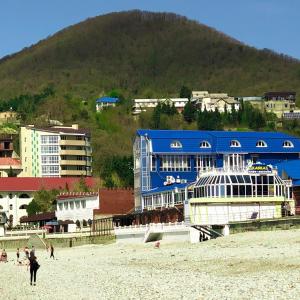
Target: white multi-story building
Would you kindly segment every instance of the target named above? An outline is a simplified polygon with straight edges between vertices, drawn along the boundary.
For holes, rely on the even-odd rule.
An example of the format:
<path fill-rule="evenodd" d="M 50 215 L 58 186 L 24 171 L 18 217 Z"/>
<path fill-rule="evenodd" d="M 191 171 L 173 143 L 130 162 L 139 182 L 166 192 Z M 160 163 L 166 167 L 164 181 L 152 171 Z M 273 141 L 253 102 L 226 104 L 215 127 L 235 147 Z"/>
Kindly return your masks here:
<path fill-rule="evenodd" d="M 228 96 L 228 94 L 224 93 L 209 93 L 206 91 L 193 91 L 192 94 L 192 102 L 202 111 L 206 110 L 207 111 L 213 111 L 217 110 L 221 113 L 224 113 L 226 111 L 230 113 L 232 112 L 233 108 L 237 111 L 240 109 L 240 102 L 233 97 Z"/>
<path fill-rule="evenodd" d="M 56 126 L 48 128 L 38 128 L 31 126 L 21 127 L 20 144 L 21 157 L 23 170 L 20 176 L 23 177 L 54 177 L 77 176 L 91 176 L 91 152 L 90 135 L 88 130 L 79 129 L 77 124 L 70 127 Z"/>
<path fill-rule="evenodd" d="M 189 100 L 188 98 L 162 98 L 160 99 L 134 99 L 133 109 L 132 114 L 136 115 L 141 113 L 142 112 L 147 110 L 147 108 L 155 108 L 158 104 L 159 103 L 166 103 L 172 105 L 176 108 L 178 112 L 182 112 L 184 108 L 184 107 Z"/>

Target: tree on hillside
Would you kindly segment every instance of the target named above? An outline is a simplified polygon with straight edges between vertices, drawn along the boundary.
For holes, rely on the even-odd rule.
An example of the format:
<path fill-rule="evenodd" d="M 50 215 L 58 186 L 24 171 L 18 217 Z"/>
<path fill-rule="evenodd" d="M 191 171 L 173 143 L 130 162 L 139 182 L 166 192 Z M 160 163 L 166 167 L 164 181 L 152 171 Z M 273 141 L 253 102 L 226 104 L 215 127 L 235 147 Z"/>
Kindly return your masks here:
<path fill-rule="evenodd" d="M 186 86 L 182 86 L 180 90 L 180 95 L 179 93 L 180 98 L 186 98 L 190 99 L 192 95 L 192 93 L 191 89 Z"/>
<path fill-rule="evenodd" d="M 190 102 L 192 101 L 188 101 L 188 103 L 186 104 L 182 113 L 185 121 L 189 123 L 190 123 L 196 120 L 196 114 L 197 110 L 195 106 Z"/>
<path fill-rule="evenodd" d="M 197 117 L 197 125 L 199 130 L 222 130 L 223 128 L 222 118 L 221 115 L 218 110 L 212 111 L 207 111 L 206 108 L 203 112 L 199 111 Z"/>
<path fill-rule="evenodd" d="M 134 182 L 133 173 L 133 156 L 113 156 L 107 158 L 103 164 L 100 175 L 104 181 L 104 185 L 109 188 L 114 187 L 133 187 L 133 180 Z"/>
<path fill-rule="evenodd" d="M 79 181 L 78 182 L 74 184 L 74 186 L 73 190 L 76 192 L 89 192 L 90 190 L 90 189 L 87 185 L 85 179 L 85 177 L 81 176 Z"/>

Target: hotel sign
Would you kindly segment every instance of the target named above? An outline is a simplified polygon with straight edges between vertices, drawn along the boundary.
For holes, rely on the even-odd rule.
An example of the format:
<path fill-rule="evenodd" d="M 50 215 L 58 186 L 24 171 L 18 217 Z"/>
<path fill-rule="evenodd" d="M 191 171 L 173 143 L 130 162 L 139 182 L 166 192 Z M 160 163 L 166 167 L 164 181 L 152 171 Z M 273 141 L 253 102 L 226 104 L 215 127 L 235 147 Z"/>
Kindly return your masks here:
<path fill-rule="evenodd" d="M 272 173 L 272 168 L 270 166 L 263 164 L 253 164 L 253 165 L 248 167 L 248 172 L 251 173 L 256 173 L 260 174 L 260 173 L 264 174 L 268 173 Z"/>

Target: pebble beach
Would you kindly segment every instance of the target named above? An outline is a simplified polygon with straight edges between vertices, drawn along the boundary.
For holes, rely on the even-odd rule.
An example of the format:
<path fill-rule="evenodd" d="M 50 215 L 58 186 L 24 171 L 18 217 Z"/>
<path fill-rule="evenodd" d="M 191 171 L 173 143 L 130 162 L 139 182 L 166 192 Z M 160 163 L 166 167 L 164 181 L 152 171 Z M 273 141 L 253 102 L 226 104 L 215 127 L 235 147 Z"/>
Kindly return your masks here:
<path fill-rule="evenodd" d="M 234 299 L 299 299 L 300 291 L 300 230 L 286 230 L 267 232 L 251 232 L 233 235 L 197 244 L 181 243 L 166 243 L 162 240 L 159 249 L 155 248 L 153 243 L 141 244 L 128 244 L 89 245 L 71 248 L 55 249 L 56 260 L 49 259 L 50 254 L 44 250 L 35 250 L 41 267 L 38 271 L 37 286 L 29 286 L 29 273 L 24 266 L 17 266 L 14 252 L 8 250 L 8 263 L 0 263 L 0 291 L 1 299 L 78 299 Z"/>

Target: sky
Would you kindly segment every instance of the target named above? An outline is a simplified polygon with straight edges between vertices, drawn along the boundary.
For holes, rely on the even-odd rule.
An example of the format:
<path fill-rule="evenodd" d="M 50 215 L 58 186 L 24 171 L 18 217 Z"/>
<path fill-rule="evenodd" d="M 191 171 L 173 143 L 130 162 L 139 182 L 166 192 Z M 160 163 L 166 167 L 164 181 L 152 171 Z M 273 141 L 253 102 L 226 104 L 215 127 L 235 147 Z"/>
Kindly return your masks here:
<path fill-rule="evenodd" d="M 173 12 L 212 27 L 226 34 L 251 46 L 261 49 L 266 48 L 300 59 L 300 36 L 298 32 L 300 25 L 300 0 L 295 0 L 0 0 L 0 58 L 9 54 L 14 53 L 39 41 L 70 25 L 80 22 L 88 18 L 112 12 L 136 9 L 161 12 Z"/>

